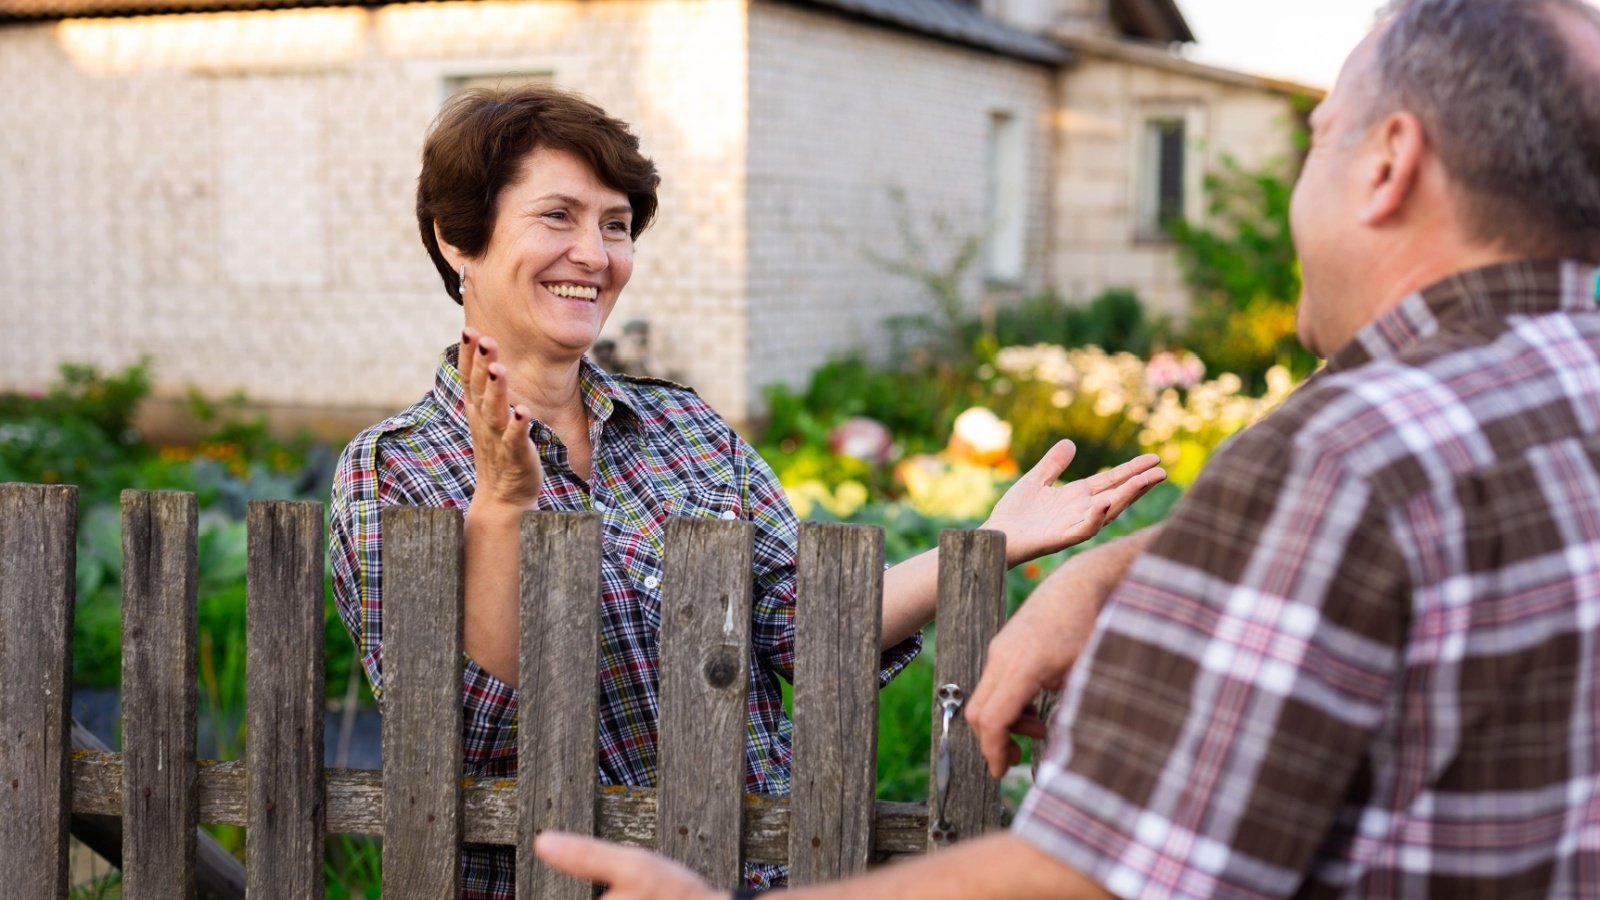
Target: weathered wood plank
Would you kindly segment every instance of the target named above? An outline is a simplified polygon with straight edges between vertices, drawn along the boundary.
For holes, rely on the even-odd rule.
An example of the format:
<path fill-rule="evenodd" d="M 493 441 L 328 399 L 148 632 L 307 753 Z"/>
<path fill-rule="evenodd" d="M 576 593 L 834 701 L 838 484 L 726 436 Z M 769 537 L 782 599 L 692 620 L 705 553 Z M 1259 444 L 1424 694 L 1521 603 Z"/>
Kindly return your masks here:
<path fill-rule="evenodd" d="M 990 776 L 979 745 L 959 710 L 950 725 L 949 784 L 945 808 L 937 809 L 939 756 L 942 711 L 937 692 L 942 685 L 953 684 L 969 699 L 981 673 L 989 641 L 1003 624 L 1005 608 L 1005 546 L 1002 532 L 948 529 L 941 533 L 939 556 L 939 587 L 929 792 L 930 815 L 939 814 L 953 826 L 956 839 L 970 839 L 999 826 L 999 782 Z M 940 846 L 931 821 L 927 847 L 932 850 Z"/>
<path fill-rule="evenodd" d="M 883 583 L 883 531 L 875 528 L 807 523 L 801 526 L 799 538 L 794 695 L 793 775 L 789 841 L 790 885 L 801 886 L 833 880 L 865 870 L 872 856 L 872 831 L 876 781 L 877 724 Z"/>
<path fill-rule="evenodd" d="M 71 644 L 75 589 L 75 542 L 77 491 L 76 487 L 0 484 L 0 724 L 0 845 L 0 899 L 33 900 L 67 896 Z"/>
<path fill-rule="evenodd" d="M 463 572 L 462 516 L 459 510 L 391 507 L 382 510 L 382 561 L 384 600 L 383 668 L 383 782 L 385 786 L 383 866 L 383 894 L 387 899 L 456 897 L 460 891 L 459 853 L 463 834 L 461 783 L 462 759 L 462 624 Z"/>
<path fill-rule="evenodd" d="M 205 831 L 197 833 L 196 886 L 198 900 L 241 900 L 245 897 L 246 877 L 244 865 Z M 119 803 L 103 814 L 91 814 L 74 810 L 71 826 L 72 836 L 115 867 L 121 868 L 123 838 Z M 73 751 L 88 750 L 111 754 L 110 748 L 75 721 L 71 724 Z M 205 821 L 205 784 L 203 778 L 197 781 L 202 821 Z M 109 784 L 120 798 L 120 767 L 116 776 Z M 73 785 L 80 793 L 89 790 L 81 781 Z M 87 800 L 99 800 L 91 792 Z"/>
<path fill-rule="evenodd" d="M 247 638 L 247 700 L 249 793 L 247 870 L 249 891 L 255 895 L 320 899 L 324 894 L 325 807 L 323 798 L 324 676 L 323 660 L 324 540 L 322 507 L 317 503 L 252 502 L 248 509 Z"/>
<path fill-rule="evenodd" d="M 382 776 L 378 771 L 338 769 L 325 771 L 329 832 L 381 836 L 384 819 Z M 475 843 L 517 844 L 517 779 L 467 779 L 463 780 L 467 816 L 466 840 Z M 656 798 L 653 789 L 610 786 L 595 788 L 596 835 L 631 846 L 654 847 Z M 73 812 L 80 815 L 119 815 L 122 806 L 122 762 L 119 754 L 80 751 L 72 754 Z M 246 826 L 247 773 L 243 763 L 200 760 L 198 782 L 201 821 L 210 824 Z M 789 800 L 785 797 L 744 795 L 744 859 L 757 864 L 783 863 L 787 858 Z M 924 806 L 879 801 L 875 805 L 873 851 L 875 861 L 923 853 L 926 845 L 927 812 Z"/>
<path fill-rule="evenodd" d="M 601 522 L 595 514 L 529 513 L 523 516 L 521 538 L 519 722 L 530 727 L 519 727 L 519 837 L 517 841 L 517 894 L 526 897 L 585 900 L 592 896 L 592 885 L 544 866 L 532 852 L 532 837 L 547 828 L 592 835 L 595 821 L 594 788 L 597 766 L 598 668 Z"/>
<path fill-rule="evenodd" d="M 123 807 L 123 892 L 128 900 L 194 898 L 194 867 L 198 813 L 195 779 L 196 755 L 197 506 L 193 494 L 132 491 L 122 492 L 123 588 L 122 606 L 124 789 L 129 802 Z"/>
<path fill-rule="evenodd" d="M 658 808 L 657 849 L 722 888 L 741 884 L 740 831 L 750 665 L 752 527 L 748 522 L 671 518 L 665 529 L 666 559 L 662 601 L 659 738 L 657 768 Z"/>

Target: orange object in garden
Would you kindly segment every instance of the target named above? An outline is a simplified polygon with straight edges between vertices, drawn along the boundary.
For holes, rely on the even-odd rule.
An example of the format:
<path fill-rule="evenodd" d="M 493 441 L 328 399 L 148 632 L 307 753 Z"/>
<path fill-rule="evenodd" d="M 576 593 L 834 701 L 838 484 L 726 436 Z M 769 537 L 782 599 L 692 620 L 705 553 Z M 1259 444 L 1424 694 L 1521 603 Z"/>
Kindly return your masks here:
<path fill-rule="evenodd" d="M 975 407 L 962 412 L 956 419 L 946 452 L 950 459 L 990 468 L 1007 477 L 1015 475 L 1018 471 L 1017 464 L 1011 455 L 1012 426 L 987 408 Z"/>

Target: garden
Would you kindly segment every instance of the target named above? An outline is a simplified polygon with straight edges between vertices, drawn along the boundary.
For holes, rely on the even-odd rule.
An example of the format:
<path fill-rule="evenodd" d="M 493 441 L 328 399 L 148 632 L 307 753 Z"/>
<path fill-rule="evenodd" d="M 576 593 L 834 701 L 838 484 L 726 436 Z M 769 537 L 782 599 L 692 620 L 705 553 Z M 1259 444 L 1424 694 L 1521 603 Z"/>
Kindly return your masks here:
<path fill-rule="evenodd" d="M 1081 477 L 1145 451 L 1159 454 L 1170 478 L 1107 528 L 1097 541 L 1160 521 L 1226 438 L 1272 410 L 1315 365 L 1292 336 L 1299 275 L 1287 229 L 1288 177 L 1227 164 L 1207 181 L 1210 208 L 1206 227 L 1179 225 L 1172 234 L 1195 298 L 1190 316 L 1181 323 L 1150 317 L 1138 297 L 1120 290 L 1089 298 L 1035 297 L 975 318 L 961 294 L 970 254 L 939 268 L 902 267 L 927 288 L 928 313 L 897 322 L 894 353 L 836 358 L 819 368 L 803 388 L 772 386 L 765 394 L 770 417 L 751 441 L 772 465 L 801 518 L 882 526 L 891 563 L 936 545 L 941 529 L 976 527 L 1009 484 L 1063 436 L 1078 446 L 1067 478 Z M 194 394 L 189 405 L 206 436 L 189 446 L 156 446 L 132 427 L 158 362 L 144 361 L 116 373 L 70 364 L 43 393 L 0 395 L 0 481 L 78 484 L 80 503 L 74 648 L 75 716 L 102 716 L 115 728 L 114 706 L 91 710 L 78 697 L 114 698 L 120 675 L 120 491 L 125 488 L 188 490 L 198 497 L 200 756 L 227 759 L 243 756 L 246 504 L 253 499 L 326 500 L 337 448 L 270 433 L 242 396 L 219 401 Z M 922 801 L 926 796 L 932 668 L 924 656 L 881 695 L 878 790 L 884 800 Z M 330 595 L 324 612 L 330 742 L 346 762 L 355 723 L 372 717 L 372 702 Z M 329 897 L 377 896 L 379 853 L 364 839 L 330 837 L 327 871 Z M 1059 562 L 1082 547 L 1018 567 L 1007 576 L 1008 599 L 1014 609 Z M 77 897 L 115 895 L 115 873 L 74 889 Z M 228 849 L 243 853 L 244 833 L 219 826 L 213 831 Z"/>

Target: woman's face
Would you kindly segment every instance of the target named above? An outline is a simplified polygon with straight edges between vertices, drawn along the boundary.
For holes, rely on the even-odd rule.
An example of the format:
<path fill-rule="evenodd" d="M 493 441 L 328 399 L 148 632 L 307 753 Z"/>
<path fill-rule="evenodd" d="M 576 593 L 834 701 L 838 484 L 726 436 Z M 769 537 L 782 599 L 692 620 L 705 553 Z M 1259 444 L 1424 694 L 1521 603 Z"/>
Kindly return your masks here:
<path fill-rule="evenodd" d="M 467 324 L 500 343 L 502 358 L 513 365 L 530 357 L 558 364 L 575 359 L 590 349 L 632 272 L 633 243 L 630 234 L 632 214 L 627 195 L 603 185 L 585 163 L 566 151 L 540 148 L 524 159 L 519 178 L 502 189 L 488 246 L 480 257 L 469 261 L 465 304 Z"/>

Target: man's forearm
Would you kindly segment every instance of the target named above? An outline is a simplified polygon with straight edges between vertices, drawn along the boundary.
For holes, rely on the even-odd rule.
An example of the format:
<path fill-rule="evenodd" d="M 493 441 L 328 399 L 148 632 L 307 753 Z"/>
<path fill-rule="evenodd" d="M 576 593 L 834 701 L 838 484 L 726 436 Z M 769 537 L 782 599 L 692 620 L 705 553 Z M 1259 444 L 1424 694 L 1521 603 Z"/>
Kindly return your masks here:
<path fill-rule="evenodd" d="M 904 897 L 919 900 L 1003 900 L 1110 900 L 1111 896 L 1100 885 L 1013 834 L 1001 833 L 979 838 L 924 857 L 875 869 L 863 876 L 816 887 L 791 890 L 776 896 L 803 900 L 866 900 L 885 897 Z"/>
<path fill-rule="evenodd" d="M 1126 576 L 1133 563 L 1150 545 L 1162 530 L 1163 525 L 1159 523 L 1110 541 L 1075 555 L 1052 573 L 1036 590 L 1039 595 L 1052 595 L 1052 582 L 1071 582 L 1071 590 L 1073 594 L 1094 596 L 1102 608 L 1116 587 Z"/>

